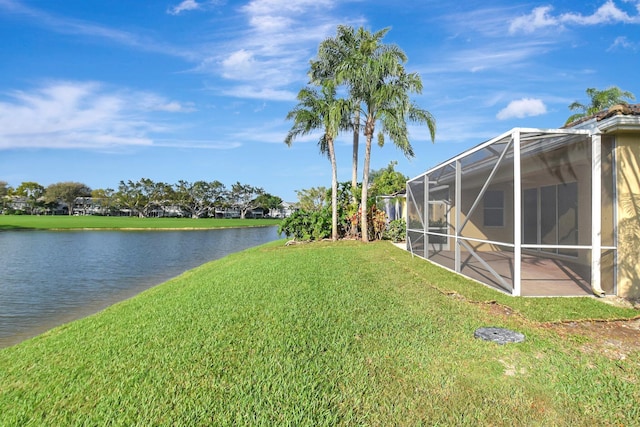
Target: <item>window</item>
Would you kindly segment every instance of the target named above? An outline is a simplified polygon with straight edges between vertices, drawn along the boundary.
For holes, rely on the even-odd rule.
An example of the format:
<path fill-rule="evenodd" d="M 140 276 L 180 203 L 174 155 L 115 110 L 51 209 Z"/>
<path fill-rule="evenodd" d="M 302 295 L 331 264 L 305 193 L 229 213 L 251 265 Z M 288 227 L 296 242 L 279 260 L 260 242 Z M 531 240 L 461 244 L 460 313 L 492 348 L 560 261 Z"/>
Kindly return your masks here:
<path fill-rule="evenodd" d="M 559 245 L 578 245 L 578 188 L 576 182 L 572 182 L 523 190 L 523 206 L 522 210 L 523 222 L 523 243 L 528 244 Z M 573 249 L 545 248 L 540 250 L 545 252 L 562 254 L 572 256 L 577 256 L 577 251 Z"/>
<path fill-rule="evenodd" d="M 576 182 L 558 185 L 557 194 L 558 194 L 557 207 L 558 235 L 557 240 L 559 245 L 578 245 L 578 202 L 577 198 L 578 194 L 577 183 Z M 577 249 L 559 249 L 557 253 L 573 256 L 578 256 Z"/>
<path fill-rule="evenodd" d="M 504 192 L 500 190 L 487 190 L 484 195 L 484 226 L 489 227 L 504 227 Z"/>
<path fill-rule="evenodd" d="M 538 231 L 539 231 L 538 220 L 539 216 L 538 191 L 537 187 L 532 189 L 525 189 L 523 192 L 523 197 L 522 204 L 523 202 L 522 215 L 523 219 L 522 223 L 523 231 L 522 243 L 527 244 L 538 244 L 539 240 Z"/>

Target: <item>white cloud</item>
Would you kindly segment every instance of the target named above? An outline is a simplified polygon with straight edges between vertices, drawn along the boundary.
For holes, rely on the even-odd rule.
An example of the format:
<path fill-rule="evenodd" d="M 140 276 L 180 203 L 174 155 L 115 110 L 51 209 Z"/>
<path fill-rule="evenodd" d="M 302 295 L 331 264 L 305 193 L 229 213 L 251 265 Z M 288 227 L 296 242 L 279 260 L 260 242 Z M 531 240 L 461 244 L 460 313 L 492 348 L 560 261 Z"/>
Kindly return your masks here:
<path fill-rule="evenodd" d="M 183 0 L 177 5 L 166 10 L 168 14 L 174 15 L 178 15 L 186 11 L 202 10 L 206 10 L 223 3 L 223 0 L 204 0 L 200 1 L 196 0 Z"/>
<path fill-rule="evenodd" d="M 144 51 L 179 57 L 196 64 L 191 71 L 214 74 L 225 79 L 237 81 L 243 87 L 230 89 L 227 93 L 240 97 L 247 93 L 250 98 L 274 93 L 278 95 L 277 99 L 289 99 L 288 87 L 305 83 L 309 59 L 314 55 L 319 42 L 334 32 L 337 24 L 360 25 L 364 23 L 364 18 L 352 19 L 332 14 L 339 0 L 252 0 L 236 9 L 240 14 L 231 15 L 233 29 L 212 27 L 209 39 L 214 40 L 213 44 L 191 45 L 183 47 L 157 40 L 147 34 L 125 31 L 92 22 L 60 16 L 11 0 L 0 0 L 0 8 L 22 17 L 30 23 L 56 32 L 100 39 Z M 190 11 L 206 11 L 223 4 L 226 0 L 173 0 L 166 12 L 175 15 Z M 248 92 L 246 86 L 257 86 Z"/>
<path fill-rule="evenodd" d="M 254 16 L 259 15 L 268 15 L 277 11 L 286 14 L 299 14 L 308 11 L 309 8 L 322 9 L 334 7 L 335 0 L 253 0 L 243 7 L 243 10 L 250 15 Z"/>
<path fill-rule="evenodd" d="M 547 112 L 546 107 L 541 99 L 523 98 L 523 99 L 512 101 L 496 115 L 497 119 L 502 120 L 513 118 L 520 118 L 536 116 L 544 114 Z"/>
<path fill-rule="evenodd" d="M 556 15 L 552 15 L 553 6 L 543 6 L 534 8 L 531 13 L 516 18 L 512 20 L 509 28 L 509 33 L 533 33 L 538 29 L 550 27 L 556 27 L 561 28 L 565 25 L 574 25 L 587 26 L 619 23 L 632 24 L 640 24 L 640 2 L 635 2 L 636 8 L 635 14 L 631 15 L 617 6 L 613 0 L 608 0 L 592 14 L 588 15 L 572 12 Z M 626 4 L 630 1 L 624 1 Z"/>
<path fill-rule="evenodd" d="M 636 51 L 640 49 L 640 43 L 635 43 L 631 41 L 625 36 L 621 36 L 616 38 L 611 46 L 606 51 L 614 51 L 619 49 L 626 50 Z"/>
<path fill-rule="evenodd" d="M 295 23 L 292 19 L 283 16 L 263 15 L 258 15 L 250 18 L 250 24 L 253 28 L 259 32 L 268 33 L 278 33 L 284 31 L 289 27 Z"/>
<path fill-rule="evenodd" d="M 488 5 L 479 9 L 469 8 L 466 10 L 460 10 L 454 9 L 451 13 L 438 17 L 438 21 L 444 22 L 453 34 L 447 39 L 452 40 L 464 40 L 468 42 L 480 35 L 486 37 L 503 37 L 505 22 L 509 21 L 513 15 L 515 7 L 512 5 L 498 6 Z"/>
<path fill-rule="evenodd" d="M 303 85 L 307 79 L 308 61 L 315 53 L 319 42 L 333 33 L 338 23 L 353 24 L 343 17 L 332 16 L 331 12 L 337 4 L 337 0 L 252 0 L 240 8 L 241 16 L 247 27 L 238 33 L 237 37 L 221 46 L 216 57 L 207 57 L 202 60 L 196 70 L 202 72 L 209 72 L 217 74 L 228 80 L 238 81 L 238 87 L 231 87 L 224 91 L 226 95 L 244 98 L 272 100 L 291 100 L 296 98 L 289 88 L 292 84 Z"/>
<path fill-rule="evenodd" d="M 184 11 L 198 10 L 202 6 L 194 0 L 183 0 L 181 3 L 171 8 L 166 12 L 173 15 L 177 15 Z"/>
<path fill-rule="evenodd" d="M 278 101 L 295 101 L 296 97 L 296 93 L 286 90 L 263 87 L 251 85 L 242 85 L 240 86 L 236 86 L 224 91 L 225 95 L 241 98 L 256 99 Z"/>
<path fill-rule="evenodd" d="M 169 101 L 158 95 L 124 90 L 111 90 L 96 82 L 55 82 L 30 91 L 16 91 L 6 94 L 5 100 L 0 101 L 0 149 L 23 148 L 87 148 L 100 149 L 117 146 L 151 145 L 153 141 L 148 135 L 152 132 L 163 131 L 165 127 L 155 124 L 151 116 L 154 111 L 169 112 L 190 111 L 193 107 L 189 105 L 185 106 L 176 101 Z"/>
<path fill-rule="evenodd" d="M 578 25 L 595 25 L 611 23 L 640 23 L 640 16 L 629 16 L 626 12 L 619 9 L 612 0 L 609 0 L 599 8 L 594 14 L 586 16 L 576 13 L 569 13 L 561 15 L 562 22 L 570 23 L 574 23 Z"/>
<path fill-rule="evenodd" d="M 422 70 L 424 73 L 431 74 L 435 73 L 466 72 L 470 72 L 474 73 L 487 70 L 503 70 L 507 67 L 512 67 L 521 65 L 530 59 L 540 55 L 550 48 L 552 42 L 546 41 L 541 41 L 536 39 L 522 43 L 506 43 L 496 42 L 489 44 L 481 45 L 473 48 L 456 50 L 451 52 L 446 52 L 442 57 L 437 65 L 430 65 Z"/>
<path fill-rule="evenodd" d="M 13 14 L 24 17 L 31 23 L 37 26 L 42 27 L 61 34 L 68 34 L 106 40 L 118 44 L 149 52 L 155 52 L 191 60 L 195 59 L 196 54 L 191 49 L 178 48 L 169 44 L 159 42 L 149 37 L 113 28 L 92 22 L 60 16 L 10 0 L 0 0 L 0 9 L 4 9 Z"/>
<path fill-rule="evenodd" d="M 530 14 L 516 18 L 511 23 L 509 29 L 510 34 L 520 31 L 527 33 L 531 33 L 537 29 L 552 26 L 557 26 L 559 23 L 558 19 L 549 15 L 549 12 L 554 8 L 551 6 L 542 6 L 534 9 Z"/>
<path fill-rule="evenodd" d="M 173 100 L 170 101 L 158 95 L 151 93 L 145 93 L 136 93 L 136 99 L 134 100 L 136 109 L 143 111 L 158 111 L 175 113 L 176 112 L 190 112 L 197 111 L 193 103 L 183 103 Z"/>
<path fill-rule="evenodd" d="M 191 112 L 196 111 L 195 107 L 190 103 L 186 104 L 182 104 L 176 101 L 168 101 L 170 102 L 162 103 L 158 104 L 155 109 L 158 111 L 173 112 Z"/>
<path fill-rule="evenodd" d="M 253 71 L 256 62 L 254 58 L 254 54 L 244 49 L 233 52 L 222 61 L 223 75 L 225 78 L 239 80 L 250 79 L 253 75 Z"/>

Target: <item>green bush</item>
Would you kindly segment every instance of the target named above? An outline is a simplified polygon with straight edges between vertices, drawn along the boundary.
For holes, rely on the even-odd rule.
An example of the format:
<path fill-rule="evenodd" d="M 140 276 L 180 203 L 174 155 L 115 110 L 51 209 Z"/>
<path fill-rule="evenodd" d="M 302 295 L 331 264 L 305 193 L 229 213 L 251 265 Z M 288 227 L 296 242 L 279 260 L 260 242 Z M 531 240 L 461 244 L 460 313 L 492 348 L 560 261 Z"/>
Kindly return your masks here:
<path fill-rule="evenodd" d="M 322 240 L 331 236 L 331 213 L 329 208 L 324 208 L 319 211 L 308 211 L 300 210 L 295 212 L 281 223 L 278 230 L 278 233 L 297 240 Z"/>
<path fill-rule="evenodd" d="M 284 219 L 280 225 L 278 232 L 295 240 L 320 240 L 330 238 L 332 233 L 331 227 L 332 223 L 331 219 L 330 192 L 327 192 L 325 205 L 318 210 L 301 210 L 297 211 L 289 217 Z M 353 196 L 350 182 L 339 183 L 337 195 L 337 228 L 338 238 L 361 238 L 361 214 L 362 210 L 357 203 L 352 203 Z M 378 240 L 384 238 L 386 232 L 387 220 L 385 212 L 377 208 L 372 197 L 367 205 L 368 227 L 368 235 L 370 240 Z M 404 230 L 400 239 L 404 240 Z"/>
<path fill-rule="evenodd" d="M 403 241 L 406 239 L 406 223 L 404 219 L 398 219 L 392 221 L 388 224 L 387 228 L 384 234 L 384 238 L 392 241 L 395 243 Z"/>

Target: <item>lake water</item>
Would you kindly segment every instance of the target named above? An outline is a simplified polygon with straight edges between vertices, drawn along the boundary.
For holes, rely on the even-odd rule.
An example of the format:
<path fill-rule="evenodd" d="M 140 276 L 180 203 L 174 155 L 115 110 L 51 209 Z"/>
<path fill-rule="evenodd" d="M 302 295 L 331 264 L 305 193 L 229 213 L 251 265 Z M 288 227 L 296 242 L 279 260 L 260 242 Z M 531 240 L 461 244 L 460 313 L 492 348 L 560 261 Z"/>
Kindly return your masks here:
<path fill-rule="evenodd" d="M 278 239 L 277 227 L 176 231 L 10 231 L 0 232 L 0 348 L 9 346 L 59 325 L 94 313 L 204 263 L 244 249 Z"/>

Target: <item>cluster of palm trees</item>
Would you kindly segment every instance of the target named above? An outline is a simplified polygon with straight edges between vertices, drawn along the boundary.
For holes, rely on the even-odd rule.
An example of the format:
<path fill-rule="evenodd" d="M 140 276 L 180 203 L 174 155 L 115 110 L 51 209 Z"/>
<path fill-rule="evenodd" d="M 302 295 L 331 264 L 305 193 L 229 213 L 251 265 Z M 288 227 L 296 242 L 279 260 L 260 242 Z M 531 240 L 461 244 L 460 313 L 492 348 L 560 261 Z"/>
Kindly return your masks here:
<path fill-rule="evenodd" d="M 378 128 L 378 143 L 382 146 L 386 136 L 410 159 L 414 154 L 408 136 L 407 121 L 424 124 L 429 128 L 432 141 L 435 137 L 435 119 L 429 112 L 416 105 L 410 98 L 410 94 L 422 92 L 422 82 L 418 73 L 408 73 L 405 69 L 406 55 L 397 45 L 385 44 L 381 41 L 390 29 L 386 28 L 373 33 L 361 27 L 356 30 L 349 26 L 338 26 L 336 36 L 326 39 L 320 43 L 316 59 L 311 60 L 309 73 L 310 83 L 297 94 L 298 104 L 286 116 L 293 124 L 284 141 L 290 146 L 295 138 L 316 131 L 321 131 L 319 145 L 321 153 L 328 156 L 332 169 L 332 240 L 338 240 L 337 195 L 337 167 L 334 143 L 340 132 L 353 131 L 352 188 L 357 188 L 358 170 L 359 136 L 361 129 L 365 138 L 361 199 L 361 237 L 366 243 L 369 239 L 367 209 L 369 174 L 372 142 Z M 344 92 L 343 98 L 337 95 Z"/>

